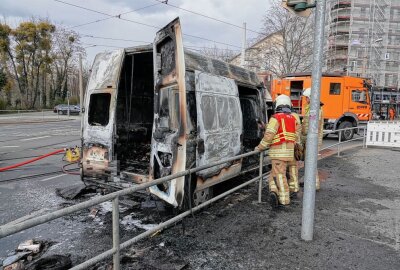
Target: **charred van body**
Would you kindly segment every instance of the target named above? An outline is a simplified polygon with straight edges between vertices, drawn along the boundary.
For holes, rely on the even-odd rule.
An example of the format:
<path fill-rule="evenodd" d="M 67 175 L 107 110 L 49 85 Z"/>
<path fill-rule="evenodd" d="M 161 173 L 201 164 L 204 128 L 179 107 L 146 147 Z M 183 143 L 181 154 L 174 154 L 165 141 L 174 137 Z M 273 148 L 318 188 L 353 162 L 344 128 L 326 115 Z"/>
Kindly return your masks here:
<path fill-rule="evenodd" d="M 180 23 L 178 18 L 158 32 L 153 45 L 131 48 L 97 55 L 93 65 L 92 72 L 86 93 L 83 140 L 82 177 L 83 181 L 106 187 L 123 188 L 180 172 L 188 169 L 222 160 L 252 150 L 263 136 L 263 132 L 261 122 L 266 122 L 265 91 L 255 73 L 227 63 L 200 55 L 184 49 Z M 211 197 L 210 188 L 214 185 L 236 176 L 247 166 L 251 166 L 251 159 L 224 164 L 201 171 L 190 177 L 179 177 L 166 184 L 151 187 L 150 192 L 174 206 L 181 206 L 187 198 L 197 204 Z"/>

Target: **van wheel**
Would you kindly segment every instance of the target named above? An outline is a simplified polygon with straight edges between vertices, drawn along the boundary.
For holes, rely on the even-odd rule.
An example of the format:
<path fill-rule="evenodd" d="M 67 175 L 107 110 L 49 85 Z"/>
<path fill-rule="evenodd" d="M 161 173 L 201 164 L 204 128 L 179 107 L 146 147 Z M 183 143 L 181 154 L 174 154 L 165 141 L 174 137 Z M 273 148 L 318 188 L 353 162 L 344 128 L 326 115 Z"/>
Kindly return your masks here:
<path fill-rule="evenodd" d="M 341 140 L 344 141 L 351 140 L 353 138 L 355 131 L 356 130 L 353 129 L 349 130 L 345 130 L 340 132 L 341 134 Z M 339 125 L 339 129 L 342 129 L 349 128 L 353 127 L 352 123 L 348 122 L 349 121 L 344 121 Z"/>

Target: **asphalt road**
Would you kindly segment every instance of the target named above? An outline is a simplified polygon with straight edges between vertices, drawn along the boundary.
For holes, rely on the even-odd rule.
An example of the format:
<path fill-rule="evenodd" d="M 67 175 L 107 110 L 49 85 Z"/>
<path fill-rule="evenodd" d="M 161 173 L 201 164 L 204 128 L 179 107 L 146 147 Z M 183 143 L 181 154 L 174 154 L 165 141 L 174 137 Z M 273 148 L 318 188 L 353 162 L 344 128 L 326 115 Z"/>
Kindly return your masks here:
<path fill-rule="evenodd" d="M 34 215 L 41 214 L 73 204 L 78 201 L 68 201 L 59 197 L 55 193 L 55 189 L 80 183 L 79 177 L 58 172 L 54 174 L 31 178 L 26 176 L 60 171 L 62 165 L 66 164 L 62 159 L 62 155 L 56 155 L 13 170 L 0 173 L 0 224 L 4 224 L 18 219 L 27 215 Z M 110 203 L 98 207 L 99 213 L 95 219 L 88 217 L 89 210 L 72 216 L 58 219 L 53 221 L 5 238 L 0 239 L 0 258 L 11 254 L 20 242 L 33 238 L 44 239 L 57 242 L 47 253 L 52 254 L 72 253 L 75 263 L 98 254 L 111 246 L 110 211 Z M 45 122 L 32 123 L 21 120 L 22 124 L 8 122 L 5 124 L 0 121 L 0 167 L 11 165 L 55 150 L 80 145 L 80 121 L 76 116 L 67 121 Z M 132 216 L 136 217 L 140 216 L 136 208 L 133 212 L 128 210 L 128 219 L 125 223 L 125 227 L 121 230 L 122 240 L 131 237 L 139 232 L 137 219 L 131 220 Z M 140 217 L 150 224 L 162 221 L 162 216 L 157 216 L 153 213 L 146 217 Z M 337 136 L 332 135 L 324 141 L 324 147 L 337 143 Z M 27 177 L 22 180 L 6 181 L 20 177 Z M 49 112 L 49 117 L 58 117 Z M 13 116 L 9 115 L 10 119 L 17 119 Z M 120 217 L 124 220 L 124 214 Z"/>

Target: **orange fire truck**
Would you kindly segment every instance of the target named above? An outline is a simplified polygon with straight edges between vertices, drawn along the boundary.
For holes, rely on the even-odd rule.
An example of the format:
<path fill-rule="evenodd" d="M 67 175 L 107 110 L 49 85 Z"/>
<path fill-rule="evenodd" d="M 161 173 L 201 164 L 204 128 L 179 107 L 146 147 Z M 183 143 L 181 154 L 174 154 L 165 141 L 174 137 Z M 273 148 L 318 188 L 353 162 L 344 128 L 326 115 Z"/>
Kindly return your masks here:
<path fill-rule="evenodd" d="M 340 75 L 332 73 L 324 73 L 321 79 L 321 101 L 324 105 L 323 107 L 325 124 L 324 125 L 324 130 L 336 130 L 351 127 L 356 127 L 361 123 L 370 120 L 372 117 L 369 92 L 369 82 L 365 79 L 357 77 L 352 77 Z M 302 91 L 307 88 L 311 87 L 312 82 L 311 73 L 298 73 L 296 74 L 289 74 L 280 79 L 277 79 L 272 82 L 272 90 L 271 92 L 273 101 L 280 94 L 284 94 L 290 96 L 292 101 L 293 107 L 300 115 L 304 115 L 305 105 L 305 100 L 302 96 Z M 353 137 L 355 130 L 343 131 L 341 136 L 343 140 L 348 140 Z"/>

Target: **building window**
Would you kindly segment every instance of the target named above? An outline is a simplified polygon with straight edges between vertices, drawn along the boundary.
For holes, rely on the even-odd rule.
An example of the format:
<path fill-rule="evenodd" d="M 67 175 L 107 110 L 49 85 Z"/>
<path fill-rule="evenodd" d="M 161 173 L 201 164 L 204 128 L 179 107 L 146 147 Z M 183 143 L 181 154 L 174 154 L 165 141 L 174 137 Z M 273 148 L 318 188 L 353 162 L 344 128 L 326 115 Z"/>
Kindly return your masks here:
<path fill-rule="evenodd" d="M 330 83 L 330 95 L 340 95 L 341 91 L 341 83 Z"/>

